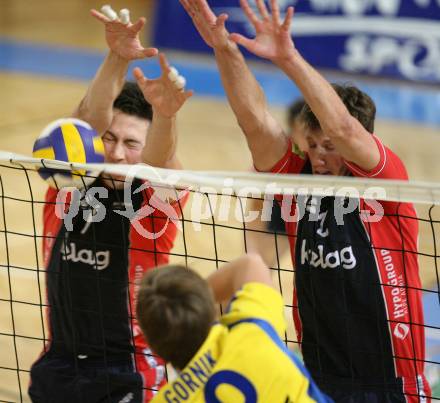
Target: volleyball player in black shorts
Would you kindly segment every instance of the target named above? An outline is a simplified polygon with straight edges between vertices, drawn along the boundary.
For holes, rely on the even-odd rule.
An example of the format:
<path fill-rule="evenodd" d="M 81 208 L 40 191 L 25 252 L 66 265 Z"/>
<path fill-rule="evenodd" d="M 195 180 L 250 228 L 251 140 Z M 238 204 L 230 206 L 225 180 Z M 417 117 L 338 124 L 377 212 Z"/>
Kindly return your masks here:
<path fill-rule="evenodd" d="M 172 202 L 174 217 L 170 217 L 170 204 L 164 202 L 162 206 L 154 188 L 139 180 L 128 181 L 124 176 L 103 174 L 90 186 L 102 192 L 93 194 L 98 204 L 83 199 L 69 229 L 57 213 L 57 197 L 67 190 L 48 189 L 44 209 L 43 255 L 46 274 L 48 339 L 43 352 L 31 368 L 29 394 L 34 403 L 117 403 L 122 402 L 147 403 L 166 381 L 164 360 L 152 353 L 145 341 L 136 319 L 135 310 L 138 282 L 145 272 L 168 261 L 178 229 L 169 219 L 178 219 L 184 200 L 176 196 L 180 203 Z M 94 10 L 93 15 L 105 24 L 107 41 L 110 51 L 91 84 L 85 97 L 73 115 L 90 123 L 103 138 L 105 159 L 108 163 L 133 165 L 143 162 L 153 166 L 175 169 L 182 167 L 175 154 L 176 139 L 175 114 L 191 94 L 180 90 L 168 79 L 169 67 L 164 56 L 160 55 L 162 78 L 147 81 L 139 68 L 134 71 L 138 83 L 124 83 L 130 60 L 156 55 L 157 50 L 143 48 L 137 35 L 146 21 L 141 19 L 134 24 L 111 20 Z M 92 219 L 102 214 L 101 219 Z"/>
<path fill-rule="evenodd" d="M 380 403 L 427 402 L 432 394 L 424 372 L 425 354 L 424 325 L 421 287 L 418 262 L 418 220 L 413 204 L 379 200 L 379 195 L 369 192 L 356 198 L 326 197 L 297 198 L 303 213 L 297 220 L 286 220 L 295 274 L 293 316 L 305 364 L 320 388 L 339 403 Z M 252 8 L 247 0 L 239 0 L 246 17 L 257 33 L 253 39 L 228 32 L 225 25 L 228 15 L 215 16 L 206 0 L 180 0 L 207 44 L 213 48 L 228 99 L 247 141 L 256 170 L 279 174 L 304 174 L 377 178 L 388 180 L 409 180 L 403 161 L 374 134 L 376 105 L 368 95 L 354 86 L 332 85 L 302 57 L 291 36 L 293 7 L 287 7 L 282 17 L 276 0 L 270 0 L 270 12 L 263 0 L 256 0 L 256 8 Z M 282 128 L 270 112 L 263 92 L 240 52 L 238 44 L 257 56 L 270 60 L 286 74 L 300 90 L 307 104 L 301 114 L 308 145 L 307 153 L 303 159 L 293 151 L 290 139 L 285 136 Z M 291 217 L 295 217 L 297 203 L 285 198 Z"/>

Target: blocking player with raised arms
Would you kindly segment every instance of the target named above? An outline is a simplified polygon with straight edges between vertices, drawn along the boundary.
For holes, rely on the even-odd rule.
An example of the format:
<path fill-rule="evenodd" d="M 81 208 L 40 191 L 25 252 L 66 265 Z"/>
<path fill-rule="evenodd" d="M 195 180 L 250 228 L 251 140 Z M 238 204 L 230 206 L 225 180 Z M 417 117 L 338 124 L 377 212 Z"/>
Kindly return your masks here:
<path fill-rule="evenodd" d="M 327 402 L 332 401 L 321 393 L 300 361 L 289 352 L 282 340 L 286 327 L 283 298 L 273 287 L 269 270 L 259 255 L 249 254 L 224 265 L 204 280 L 195 272 L 183 266 L 169 265 L 151 271 L 142 279 L 136 309 L 140 324 L 152 349 L 171 363 L 178 371 L 178 377 L 160 390 L 153 402 L 249 402 Z M 229 302 L 228 311 L 215 322 L 215 302 Z"/>
<path fill-rule="evenodd" d="M 368 402 L 423 401 L 431 392 L 424 374 L 424 332 L 417 250 L 418 223 L 413 204 L 330 198 L 309 198 L 303 217 L 297 222 L 287 222 L 287 230 L 291 240 L 291 253 L 296 271 L 295 282 L 294 320 L 306 365 L 319 386 L 337 401 Z M 256 29 L 256 39 L 249 39 L 237 34 L 229 34 L 225 28 L 226 14 L 215 16 L 205 0 L 181 0 L 203 38 L 213 48 L 229 102 L 246 137 L 257 170 L 279 173 L 305 173 L 408 180 L 407 172 L 401 160 L 374 135 L 375 106 L 370 97 L 355 87 L 332 86 L 311 66 L 304 60 L 294 45 L 289 31 L 294 9 L 288 8 L 283 22 L 276 1 L 271 0 L 271 14 L 262 0 L 256 0 L 259 16 L 255 14 L 246 0 L 241 0 L 241 5 L 247 18 Z M 308 148 L 305 159 L 296 155 L 278 123 L 269 112 L 263 92 L 245 62 L 237 43 L 256 55 L 270 60 L 285 72 L 299 88 L 307 104 L 303 112 Z"/>
<path fill-rule="evenodd" d="M 44 262 L 47 273 L 47 285 L 49 340 L 42 355 L 32 366 L 29 394 L 33 402 L 91 402 L 148 402 L 157 389 L 165 383 L 165 365 L 162 359 L 152 355 L 142 335 L 134 315 L 136 285 L 145 271 L 167 262 L 178 229 L 170 220 L 170 207 L 175 218 L 179 217 L 181 200 L 171 205 L 160 201 L 151 187 L 135 193 L 145 183 L 136 179 L 124 184 L 125 177 L 102 175 L 91 186 L 101 191 L 93 194 L 97 201 L 92 209 L 86 197 L 82 202 L 80 212 L 73 220 L 73 229 L 67 230 L 55 213 L 56 189 L 50 188 L 47 193 L 44 211 Z M 176 156 L 176 137 L 175 116 L 191 93 L 179 90 L 167 77 L 170 69 L 164 56 L 160 55 L 162 77 L 149 81 L 138 68 L 134 72 L 137 83 L 124 82 L 130 60 L 156 55 L 157 49 L 143 48 L 139 40 L 139 33 L 145 23 L 143 18 L 134 23 L 123 23 L 118 19 L 112 20 L 93 9 L 92 14 L 105 25 L 106 38 L 110 51 L 102 64 L 74 116 L 88 122 L 102 135 L 106 162 L 117 164 L 136 164 L 141 162 L 160 167 L 177 169 L 181 166 Z M 145 207 L 151 213 L 133 217 L 119 212 L 131 209 L 137 213 Z M 101 214 L 103 209 L 105 214 L 102 220 L 92 220 Z M 128 190 L 130 201 L 123 197 Z"/>

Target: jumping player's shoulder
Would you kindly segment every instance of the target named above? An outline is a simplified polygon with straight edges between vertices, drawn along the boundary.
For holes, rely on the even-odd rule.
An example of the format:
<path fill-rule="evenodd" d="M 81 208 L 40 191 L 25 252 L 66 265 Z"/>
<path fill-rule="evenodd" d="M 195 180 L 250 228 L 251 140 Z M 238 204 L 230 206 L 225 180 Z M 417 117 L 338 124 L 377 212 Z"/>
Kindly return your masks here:
<path fill-rule="evenodd" d="M 408 180 L 408 176 L 406 168 L 404 164 L 397 154 L 395 153 L 382 142 L 377 136 L 373 135 L 380 154 L 380 158 L 378 163 L 373 169 L 366 171 L 354 163 L 346 160 L 344 161 L 349 170 L 355 176 L 382 179 L 391 179 Z"/>

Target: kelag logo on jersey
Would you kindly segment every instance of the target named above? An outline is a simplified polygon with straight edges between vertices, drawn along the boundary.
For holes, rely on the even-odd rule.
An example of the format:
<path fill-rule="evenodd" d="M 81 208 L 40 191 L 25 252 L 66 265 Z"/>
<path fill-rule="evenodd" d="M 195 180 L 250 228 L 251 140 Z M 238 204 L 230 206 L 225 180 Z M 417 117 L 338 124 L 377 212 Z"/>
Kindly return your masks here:
<path fill-rule="evenodd" d="M 305 214 L 301 222 L 302 228 L 306 228 L 307 236 L 298 235 L 297 243 L 300 243 L 299 260 L 301 265 L 315 268 L 328 269 L 340 267 L 347 270 L 350 270 L 356 267 L 357 261 L 351 245 L 330 250 L 329 245 L 336 245 L 346 243 L 341 239 L 337 242 L 331 241 L 331 232 L 335 230 L 338 225 L 344 225 L 344 215 L 355 212 L 358 205 L 356 200 L 338 197 L 327 197 L 325 198 L 313 196 L 311 197 L 298 197 L 299 209 L 303 209 Z M 339 214 L 337 210 L 343 210 L 344 214 Z"/>
<path fill-rule="evenodd" d="M 90 266 L 98 270 L 102 270 L 106 269 L 109 265 L 110 261 L 110 251 L 98 251 L 87 249 L 77 249 L 77 245 L 73 242 L 67 243 L 64 240 L 61 249 L 61 256 L 64 261 L 69 261 L 82 263 Z"/>
<path fill-rule="evenodd" d="M 303 265 L 307 264 L 312 267 L 325 269 L 328 268 L 333 268 L 341 266 L 345 269 L 353 269 L 356 265 L 357 262 L 351 246 L 344 247 L 340 250 L 337 250 L 324 254 L 324 245 L 318 245 L 316 250 L 307 249 L 307 240 L 303 238 L 301 246 L 301 264 Z"/>
<path fill-rule="evenodd" d="M 295 15 L 292 27 L 292 33 L 297 47 L 304 57 L 314 66 L 342 70 L 355 73 L 364 73 L 420 81 L 440 82 L 440 27 L 438 23 L 440 19 L 440 2 L 436 0 L 278 0 L 283 15 L 288 6 L 295 6 Z M 161 0 L 157 5 L 157 20 L 155 25 L 154 42 L 155 46 L 200 52 L 212 52 L 202 41 L 180 5 L 176 0 Z M 226 13 L 230 16 L 227 25 L 228 30 L 250 36 L 254 35 L 253 29 L 244 16 L 237 0 L 207 0 L 216 14 Z M 255 8 L 255 1 L 250 0 L 250 4 Z M 162 29 L 166 24 L 167 30 Z"/>

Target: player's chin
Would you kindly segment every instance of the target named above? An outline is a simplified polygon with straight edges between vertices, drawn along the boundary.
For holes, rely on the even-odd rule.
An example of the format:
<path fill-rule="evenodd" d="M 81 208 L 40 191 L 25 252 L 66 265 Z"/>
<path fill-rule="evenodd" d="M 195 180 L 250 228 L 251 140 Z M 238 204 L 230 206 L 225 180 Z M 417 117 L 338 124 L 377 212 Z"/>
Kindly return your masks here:
<path fill-rule="evenodd" d="M 318 175 L 336 175 L 338 174 L 333 173 L 329 170 L 313 170 L 313 174 Z"/>

